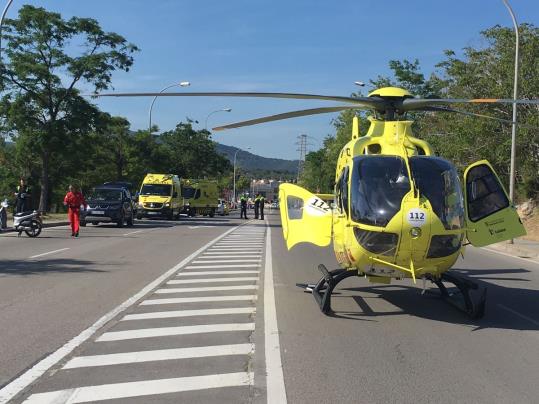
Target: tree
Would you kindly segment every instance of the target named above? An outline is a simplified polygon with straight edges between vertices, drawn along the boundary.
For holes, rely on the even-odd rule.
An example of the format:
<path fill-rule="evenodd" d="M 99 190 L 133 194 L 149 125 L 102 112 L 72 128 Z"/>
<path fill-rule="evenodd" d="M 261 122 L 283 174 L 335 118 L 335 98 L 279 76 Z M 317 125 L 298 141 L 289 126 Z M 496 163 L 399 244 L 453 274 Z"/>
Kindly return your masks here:
<path fill-rule="evenodd" d="M 64 20 L 59 13 L 49 12 L 42 8 L 25 5 L 20 9 L 18 19 L 6 20 L 4 37 L 7 41 L 6 54 L 9 62 L 1 68 L 2 87 L 6 92 L 2 100 L 2 109 L 5 129 L 9 130 L 15 140 L 28 145 L 27 152 L 39 161 L 41 190 L 39 208 L 44 211 L 48 210 L 51 181 L 51 167 L 60 163 L 69 153 L 70 146 L 77 143 L 78 138 L 86 136 L 101 125 L 103 116 L 97 109 L 79 94 L 76 86 L 83 83 L 97 91 L 110 88 L 112 72 L 118 69 L 128 71 L 133 62 L 132 54 L 139 49 L 128 42 L 120 35 L 103 31 L 96 20 L 76 17 Z"/>

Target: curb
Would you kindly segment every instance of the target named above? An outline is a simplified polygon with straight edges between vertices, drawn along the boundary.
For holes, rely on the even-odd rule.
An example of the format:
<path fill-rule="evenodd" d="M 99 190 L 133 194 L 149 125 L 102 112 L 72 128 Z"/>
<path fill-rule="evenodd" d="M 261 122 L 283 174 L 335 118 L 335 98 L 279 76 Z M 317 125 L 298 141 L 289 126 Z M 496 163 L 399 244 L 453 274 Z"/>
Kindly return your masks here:
<path fill-rule="evenodd" d="M 42 227 L 45 228 L 61 226 L 69 225 L 70 224 L 69 221 L 64 221 L 60 222 L 44 223 L 43 223 Z M 15 232 L 15 230 L 11 227 L 7 228 L 7 229 L 0 231 L 0 235 Z"/>
<path fill-rule="evenodd" d="M 488 246 L 488 250 L 489 249 L 502 252 L 518 257 L 523 258 L 535 259 L 539 257 L 539 251 L 537 251 L 523 247 L 518 246 L 505 243 L 499 243 Z"/>

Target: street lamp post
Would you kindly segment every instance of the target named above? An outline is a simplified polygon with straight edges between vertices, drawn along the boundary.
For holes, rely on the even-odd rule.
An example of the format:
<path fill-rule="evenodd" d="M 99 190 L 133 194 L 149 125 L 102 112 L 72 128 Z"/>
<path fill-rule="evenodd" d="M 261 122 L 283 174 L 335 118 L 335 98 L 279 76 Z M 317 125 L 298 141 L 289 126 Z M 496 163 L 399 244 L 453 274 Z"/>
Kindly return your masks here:
<path fill-rule="evenodd" d="M 235 153 L 234 152 L 233 167 L 233 197 L 234 205 L 236 202 L 236 159 L 238 152 L 242 151 L 241 149 L 237 149 Z M 245 150 L 250 150 L 251 148 L 249 147 Z"/>
<path fill-rule="evenodd" d="M 165 87 L 161 90 L 160 89 L 159 93 L 162 93 L 168 89 L 175 86 L 186 87 L 190 86 L 190 82 L 186 81 L 183 82 L 175 83 Z M 149 130 L 149 134 L 151 134 L 152 130 L 152 110 L 155 102 L 158 96 L 155 96 L 152 101 L 149 110 L 149 124 L 148 128 Z"/>
<path fill-rule="evenodd" d="M 513 103 L 512 128 L 511 151 L 510 183 L 510 197 L 511 203 L 514 203 L 515 160 L 516 158 L 516 137 L 517 115 L 517 104 L 516 104 L 518 88 L 519 53 L 519 31 L 517 22 L 513 11 L 507 0 L 502 0 L 510 14 L 513 22 L 516 40 L 515 49 L 515 56 L 514 79 L 513 98 L 515 102 Z"/>
<path fill-rule="evenodd" d="M 518 88 L 519 53 L 519 32 L 517 20 L 512 9 L 507 0 L 502 0 L 509 12 L 511 16 L 514 27 L 516 40 L 515 47 L 515 58 L 514 77 L 513 100 L 512 125 L 511 150 L 510 171 L 510 183 L 509 187 L 510 195 L 510 200 L 513 205 L 514 201 L 515 175 L 516 145 L 517 115 L 517 104 L 516 104 Z M 509 243 L 513 243 L 512 238 Z"/>
<path fill-rule="evenodd" d="M 230 112 L 233 110 L 230 108 L 224 108 L 222 109 L 216 110 L 209 113 L 206 118 L 205 121 L 205 130 L 207 130 L 207 126 L 209 117 L 214 114 L 218 112 Z"/>
<path fill-rule="evenodd" d="M 4 9 L 0 18 L 0 67 L 2 63 L 1 49 L 2 31 L 4 20 L 8 10 L 11 5 L 13 1 L 14 0 L 9 0 L 6 5 Z"/>

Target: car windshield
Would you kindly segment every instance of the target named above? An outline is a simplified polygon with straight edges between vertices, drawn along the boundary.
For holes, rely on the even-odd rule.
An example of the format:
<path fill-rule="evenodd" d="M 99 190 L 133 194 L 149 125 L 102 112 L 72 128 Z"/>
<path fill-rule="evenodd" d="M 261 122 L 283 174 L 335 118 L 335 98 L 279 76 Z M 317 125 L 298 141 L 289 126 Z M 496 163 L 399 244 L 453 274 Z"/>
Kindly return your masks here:
<path fill-rule="evenodd" d="M 416 156 L 410 158 L 410 166 L 414 180 L 420 194 L 428 199 L 435 213 L 442 222 L 446 230 L 461 229 L 464 225 L 464 205 L 460 181 L 456 170 L 452 164 L 445 160 L 437 157 Z"/>
<path fill-rule="evenodd" d="M 120 201 L 122 198 L 122 191 L 115 189 L 94 189 L 90 195 L 88 199 L 96 201 Z"/>
<path fill-rule="evenodd" d="M 186 186 L 182 187 L 182 196 L 185 198 L 189 199 L 194 197 L 196 189 L 192 187 L 184 187 Z"/>
<path fill-rule="evenodd" d="M 140 194 L 141 195 L 145 195 L 166 196 L 170 196 L 171 194 L 171 185 L 167 184 L 144 184 L 141 189 Z"/>
<path fill-rule="evenodd" d="M 351 183 L 351 216 L 354 221 L 365 224 L 377 226 L 385 226 L 395 215 L 400 210 L 403 197 L 409 192 L 411 188 L 408 174 L 404 160 L 397 156 L 361 156 L 354 159 Z"/>

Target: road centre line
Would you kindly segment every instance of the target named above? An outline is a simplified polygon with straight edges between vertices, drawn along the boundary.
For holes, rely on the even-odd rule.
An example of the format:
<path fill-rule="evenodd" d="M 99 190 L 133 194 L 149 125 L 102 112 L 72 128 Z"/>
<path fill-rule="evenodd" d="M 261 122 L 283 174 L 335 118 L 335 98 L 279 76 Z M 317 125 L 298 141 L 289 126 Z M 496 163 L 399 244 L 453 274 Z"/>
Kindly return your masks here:
<path fill-rule="evenodd" d="M 223 268 L 256 268 L 260 267 L 260 264 L 236 264 L 234 265 L 190 265 L 185 268 L 188 269 L 204 269 Z"/>
<path fill-rule="evenodd" d="M 125 340 L 158 337 L 197 334 L 205 333 L 222 332 L 245 331 L 254 331 L 255 325 L 254 323 L 235 323 L 231 324 L 207 324 L 192 326 L 164 327 L 158 328 L 147 328 L 123 331 L 107 332 L 96 339 L 96 342 L 107 342 Z"/>
<path fill-rule="evenodd" d="M 239 274 L 259 274 L 260 271 L 256 270 L 250 271 L 252 270 L 240 270 L 236 271 L 227 270 L 223 271 L 205 271 L 185 272 L 181 272 L 175 277 L 186 277 L 206 275 L 218 275 Z"/>
<path fill-rule="evenodd" d="M 140 229 L 142 230 L 131 231 L 133 232 L 124 233 L 123 236 L 128 236 L 133 234 L 142 233 L 140 232 L 150 231 L 154 229 Z"/>
<path fill-rule="evenodd" d="M 171 280 L 166 283 L 168 285 L 186 284 L 209 283 L 229 282 L 252 281 L 258 281 L 258 276 L 256 277 L 240 277 L 218 278 L 213 278 L 191 279 L 175 280 Z"/>
<path fill-rule="evenodd" d="M 186 359 L 223 356 L 238 355 L 248 355 L 253 353 L 255 349 L 254 344 L 245 343 L 243 344 L 221 345 L 170 349 L 167 349 L 109 354 L 97 355 L 76 357 L 70 360 L 62 369 L 68 369 L 88 367 L 116 365 L 120 364 L 150 362 L 155 361 Z"/>
<path fill-rule="evenodd" d="M 145 300 L 139 304 L 142 305 L 153 305 L 174 304 L 178 304 L 206 302 L 213 302 L 236 301 L 257 301 L 257 295 L 234 295 L 232 296 L 216 296 L 198 297 L 176 298 L 157 299 Z"/>
<path fill-rule="evenodd" d="M 63 249 L 59 249 L 55 250 L 40 254 L 29 257 L 28 259 L 33 259 L 45 256 L 56 253 L 68 250 L 71 248 L 61 248 Z"/>
<path fill-rule="evenodd" d="M 229 286 L 209 287 L 187 288 L 177 288 L 159 289 L 154 292 L 157 294 L 166 294 L 177 293 L 200 292 L 226 291 L 235 290 L 241 290 L 258 289 L 258 285 L 242 285 L 238 286 Z"/>
<path fill-rule="evenodd" d="M 25 401 L 26 404 L 63 403 L 68 402 L 73 404 L 78 403 L 134 397 L 191 391 L 215 388 L 241 386 L 249 386 L 253 385 L 254 377 L 253 373 L 242 372 L 223 374 L 152 380 L 81 387 L 63 390 L 34 394 Z"/>
<path fill-rule="evenodd" d="M 276 311 L 272 262 L 271 229 L 266 218 L 267 232 L 265 261 L 264 284 L 264 337 L 266 368 L 267 403 L 275 403 L 286 404 L 287 401 L 280 350 L 279 333 Z"/>
<path fill-rule="evenodd" d="M 91 337 L 104 325 L 116 316 L 134 304 L 153 290 L 179 270 L 183 268 L 197 256 L 212 246 L 217 242 L 238 228 L 238 226 L 229 230 L 207 243 L 143 288 L 137 293 L 110 311 L 100 318 L 91 326 L 73 338 L 58 349 L 37 363 L 31 368 L 9 383 L 0 389 L 0 404 L 6 403 L 40 377 L 53 366 L 67 356 L 75 349 Z"/>
<path fill-rule="evenodd" d="M 537 321 L 512 309 L 502 304 L 498 303 L 497 305 L 501 308 L 512 313 L 513 314 L 523 319 L 528 321 L 537 326 L 539 326 L 539 321 Z"/>
<path fill-rule="evenodd" d="M 209 309 L 186 310 L 170 311 L 158 312 L 142 313 L 127 315 L 120 320 L 123 321 L 143 320 L 152 319 L 177 318 L 187 317 L 221 315 L 246 314 L 253 314 L 257 311 L 255 307 L 245 307 L 241 308 L 231 308 Z"/>
<path fill-rule="evenodd" d="M 203 260 L 196 260 L 191 263 L 194 264 L 199 264 L 218 263 L 237 263 L 256 262 L 260 262 L 261 260 L 260 258 L 246 259 L 215 259 L 211 257 Z"/>

